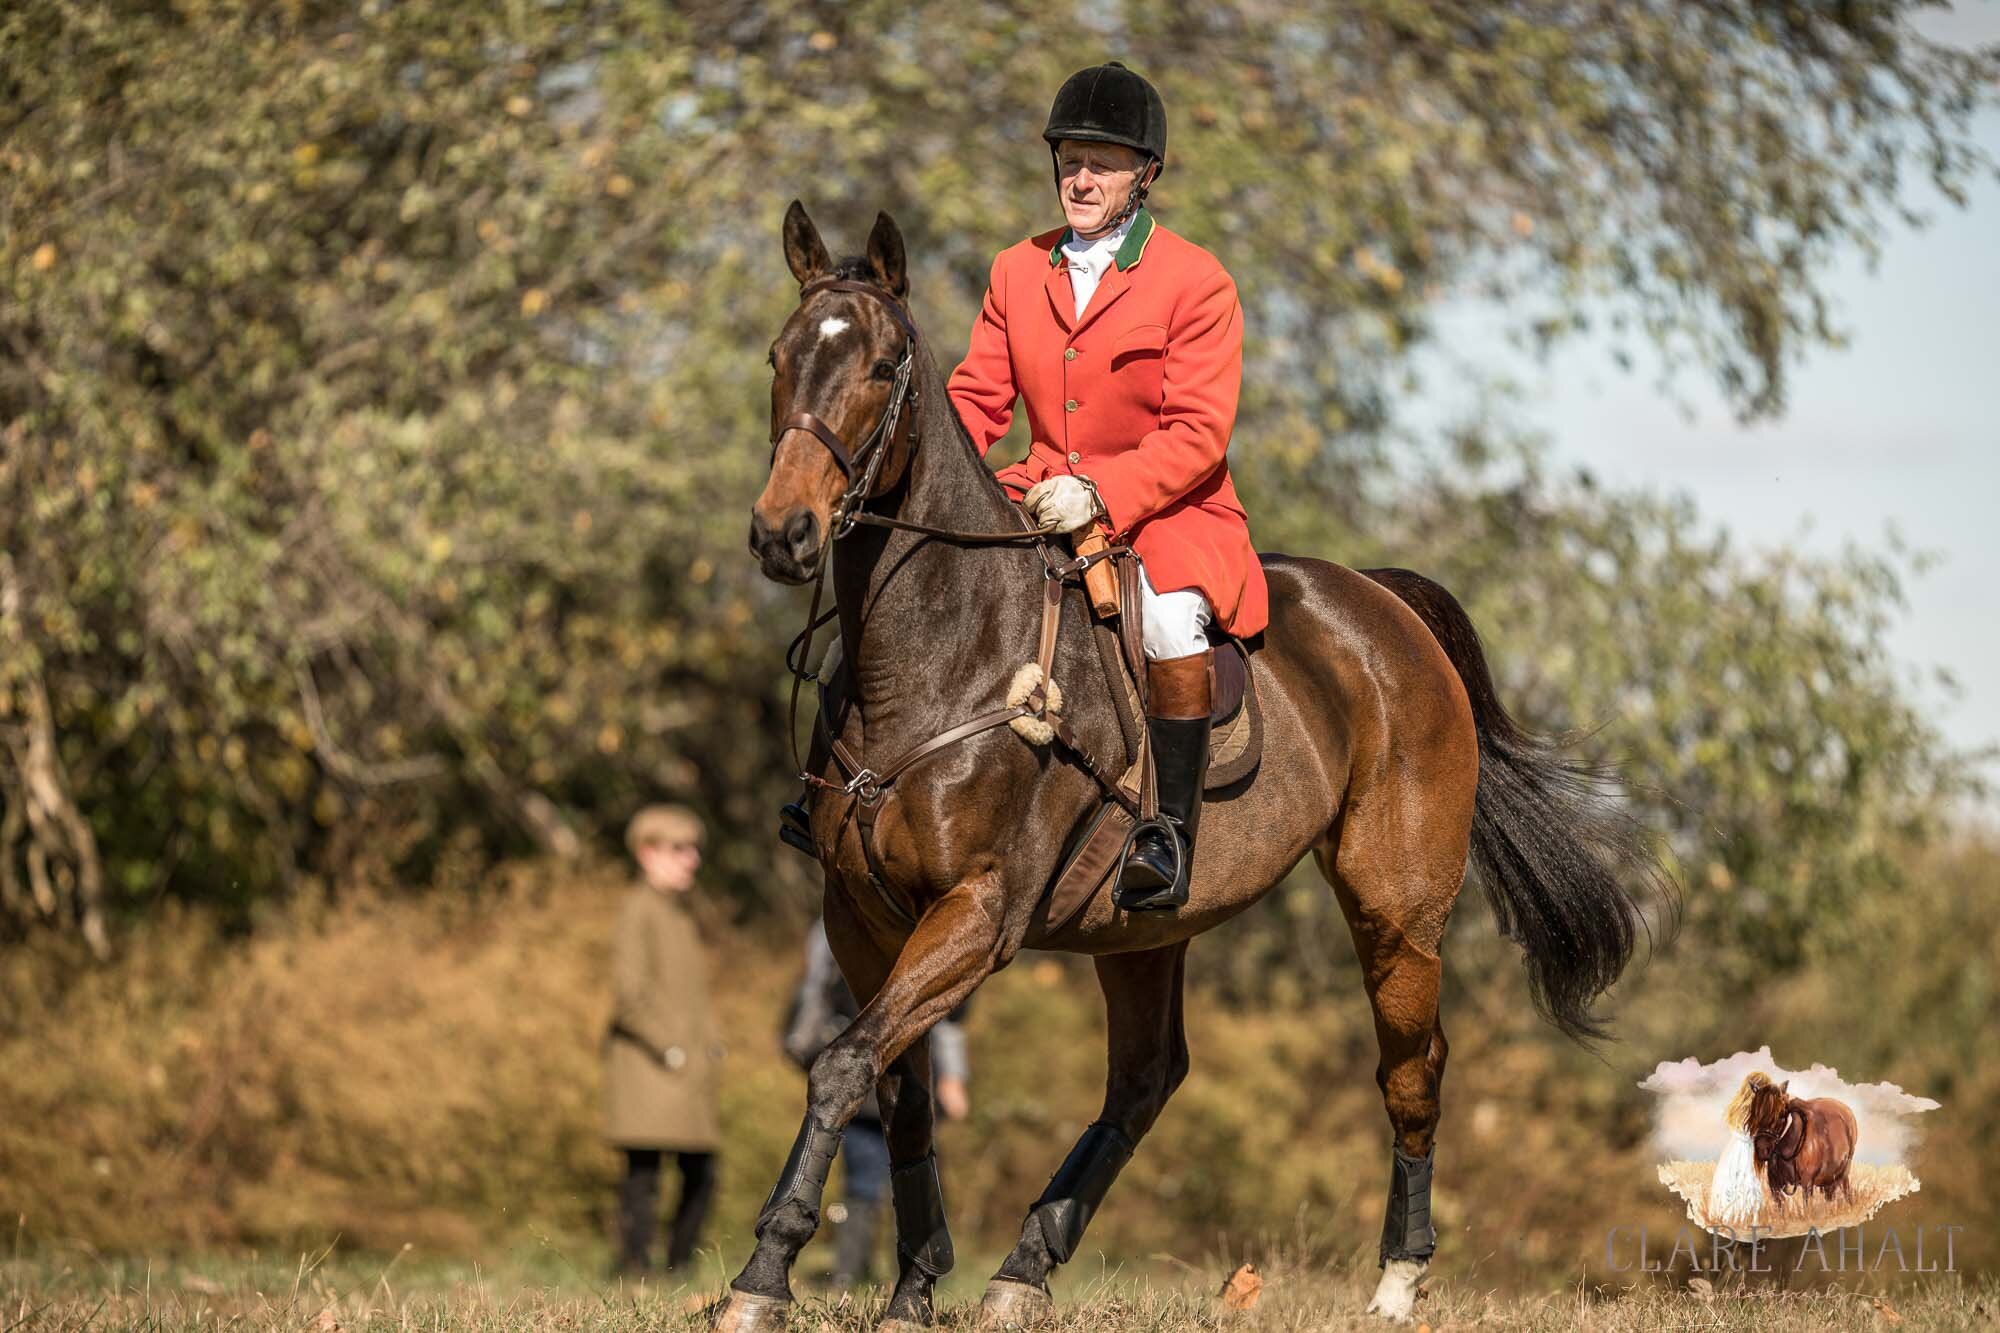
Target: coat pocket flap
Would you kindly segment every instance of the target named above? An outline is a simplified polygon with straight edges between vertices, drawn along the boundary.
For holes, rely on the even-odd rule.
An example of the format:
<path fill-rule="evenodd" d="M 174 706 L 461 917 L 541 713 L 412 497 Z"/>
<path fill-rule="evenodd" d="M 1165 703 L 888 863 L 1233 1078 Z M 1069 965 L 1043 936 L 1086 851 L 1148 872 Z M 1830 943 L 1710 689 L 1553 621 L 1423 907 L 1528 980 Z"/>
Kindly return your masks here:
<path fill-rule="evenodd" d="M 1150 324 L 1137 327 L 1119 336 L 1113 346 L 1113 357 L 1134 354 L 1163 353 L 1166 344 L 1167 330 L 1166 325 Z"/>

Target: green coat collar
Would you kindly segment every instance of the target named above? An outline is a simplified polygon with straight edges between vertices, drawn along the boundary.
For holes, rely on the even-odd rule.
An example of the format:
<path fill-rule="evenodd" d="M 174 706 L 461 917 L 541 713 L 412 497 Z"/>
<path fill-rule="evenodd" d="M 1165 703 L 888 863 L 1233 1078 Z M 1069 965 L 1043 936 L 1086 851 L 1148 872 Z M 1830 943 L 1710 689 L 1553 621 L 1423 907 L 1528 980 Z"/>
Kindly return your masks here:
<path fill-rule="evenodd" d="M 1149 239 L 1156 226 L 1148 209 L 1142 205 L 1135 213 L 1131 227 L 1114 257 L 1115 266 L 1122 271 L 1136 267 L 1140 262 Z M 1071 229 L 1065 228 L 1050 251 L 1050 264 L 1052 268 L 1062 261 L 1062 247 L 1072 236 Z"/>

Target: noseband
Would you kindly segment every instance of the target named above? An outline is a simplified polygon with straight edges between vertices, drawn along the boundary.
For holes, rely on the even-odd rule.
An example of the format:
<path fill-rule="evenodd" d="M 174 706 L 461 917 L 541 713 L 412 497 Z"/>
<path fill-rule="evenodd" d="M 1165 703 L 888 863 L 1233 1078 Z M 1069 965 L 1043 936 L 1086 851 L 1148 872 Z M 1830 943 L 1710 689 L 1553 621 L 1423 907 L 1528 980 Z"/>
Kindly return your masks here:
<path fill-rule="evenodd" d="M 772 437 L 772 463 L 782 437 L 794 430 L 804 430 L 826 448 L 849 484 L 833 511 L 832 536 L 836 539 L 851 531 L 853 516 L 871 495 L 886 447 L 906 409 L 911 414 L 913 449 L 920 394 L 911 386 L 918 339 L 916 328 L 899 301 L 885 291 L 867 283 L 834 278 L 821 278 L 805 285 L 800 291 L 800 305 L 823 291 L 840 291 L 864 295 L 880 302 L 906 334 L 884 415 L 858 448 L 850 451 L 840 435 L 819 416 L 804 409 L 789 416 Z"/>

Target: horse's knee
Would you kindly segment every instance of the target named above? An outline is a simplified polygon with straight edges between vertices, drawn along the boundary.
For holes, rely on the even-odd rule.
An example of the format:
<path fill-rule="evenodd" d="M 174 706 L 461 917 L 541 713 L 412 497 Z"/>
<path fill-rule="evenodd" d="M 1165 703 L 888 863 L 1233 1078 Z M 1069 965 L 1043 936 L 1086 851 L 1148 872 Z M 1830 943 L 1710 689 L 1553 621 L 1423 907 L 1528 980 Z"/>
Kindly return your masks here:
<path fill-rule="evenodd" d="M 877 1081 L 872 1058 L 865 1049 L 843 1040 L 837 1040 L 822 1051 L 812 1064 L 808 1078 L 808 1102 L 816 1118 L 828 1126 L 844 1125 L 861 1107 Z"/>

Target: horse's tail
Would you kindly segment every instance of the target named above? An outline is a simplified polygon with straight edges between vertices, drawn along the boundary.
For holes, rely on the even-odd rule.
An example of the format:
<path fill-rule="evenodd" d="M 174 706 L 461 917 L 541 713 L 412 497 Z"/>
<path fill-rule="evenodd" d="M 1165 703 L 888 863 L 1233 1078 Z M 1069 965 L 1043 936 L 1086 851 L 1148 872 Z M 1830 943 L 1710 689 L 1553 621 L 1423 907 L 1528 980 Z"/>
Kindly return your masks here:
<path fill-rule="evenodd" d="M 1452 593 L 1428 578 L 1400 568 L 1363 571 L 1410 606 L 1431 631 L 1462 679 L 1476 724 L 1480 762 L 1470 854 L 1502 932 L 1522 944 L 1532 994 L 1538 1011 L 1563 1033 L 1584 1044 L 1605 1036 L 1604 1023 L 1592 1013 L 1592 1002 L 1616 981 L 1631 958 L 1644 918 L 1628 883 L 1661 883 L 1661 873 L 1639 825 L 1620 808 L 1610 774 L 1569 757 L 1560 742 L 1529 733 L 1512 718 L 1497 696 L 1476 629 Z"/>

